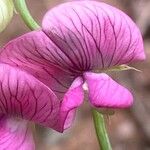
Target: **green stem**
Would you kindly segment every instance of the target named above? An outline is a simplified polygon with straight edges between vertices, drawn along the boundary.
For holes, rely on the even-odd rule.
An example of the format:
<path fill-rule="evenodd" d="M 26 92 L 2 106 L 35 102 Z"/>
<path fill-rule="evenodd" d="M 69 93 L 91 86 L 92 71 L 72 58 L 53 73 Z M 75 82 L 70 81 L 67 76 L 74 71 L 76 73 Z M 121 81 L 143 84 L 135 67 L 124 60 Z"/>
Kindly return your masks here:
<path fill-rule="evenodd" d="M 100 146 L 100 150 L 112 150 L 111 146 L 107 133 L 105 126 L 105 123 L 103 115 L 96 111 L 97 110 L 92 109 L 93 120 L 94 122 L 96 132 L 98 141 Z"/>
<path fill-rule="evenodd" d="M 15 3 L 15 7 L 17 11 L 20 15 L 26 25 L 32 30 L 34 30 L 40 28 L 40 27 L 32 17 L 33 16 L 31 16 L 26 4 L 25 0 L 15 0 L 14 5 Z"/>

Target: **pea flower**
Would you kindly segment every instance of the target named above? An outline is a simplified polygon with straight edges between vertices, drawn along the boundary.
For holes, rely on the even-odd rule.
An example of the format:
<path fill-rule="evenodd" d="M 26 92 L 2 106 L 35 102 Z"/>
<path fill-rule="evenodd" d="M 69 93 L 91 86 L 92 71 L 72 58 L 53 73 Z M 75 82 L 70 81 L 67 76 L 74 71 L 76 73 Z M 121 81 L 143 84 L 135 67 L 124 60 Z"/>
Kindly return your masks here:
<path fill-rule="evenodd" d="M 42 29 L 28 33 L 11 41 L 2 48 L 0 58 L 0 109 L 2 116 L 0 134 L 0 149 L 14 149 L 27 150 L 34 149 L 33 138 L 31 134 L 30 129 L 26 120 L 35 122 L 44 126 L 52 128 L 60 132 L 69 127 L 74 119 L 76 109 L 83 103 L 84 95 L 83 86 L 86 82 L 88 88 L 89 102 L 91 107 L 100 108 L 125 108 L 131 106 L 133 102 L 133 96 L 128 90 L 113 80 L 113 79 L 103 72 L 104 70 L 124 64 L 144 60 L 145 56 L 143 46 L 143 41 L 139 30 L 133 21 L 125 14 L 121 11 L 104 3 L 92 1 L 78 1 L 74 2 L 70 2 L 59 5 L 47 12 L 43 20 Z M 22 121 L 18 119 L 18 118 L 25 119 Z"/>
<path fill-rule="evenodd" d="M 11 0 L 0 0 L 0 32 L 2 32 L 6 27 L 10 21 L 13 15 L 14 8 L 13 1 Z"/>

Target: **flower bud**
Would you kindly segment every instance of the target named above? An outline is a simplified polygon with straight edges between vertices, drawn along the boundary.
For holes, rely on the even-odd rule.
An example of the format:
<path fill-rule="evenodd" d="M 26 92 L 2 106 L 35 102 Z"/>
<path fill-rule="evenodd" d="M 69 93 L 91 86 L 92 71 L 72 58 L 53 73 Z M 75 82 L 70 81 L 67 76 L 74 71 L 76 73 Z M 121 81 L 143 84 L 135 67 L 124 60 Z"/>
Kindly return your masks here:
<path fill-rule="evenodd" d="M 13 15 L 14 5 L 13 6 L 13 1 L 11 0 L 0 0 L 0 32 L 2 32 L 6 27 L 10 21 Z"/>

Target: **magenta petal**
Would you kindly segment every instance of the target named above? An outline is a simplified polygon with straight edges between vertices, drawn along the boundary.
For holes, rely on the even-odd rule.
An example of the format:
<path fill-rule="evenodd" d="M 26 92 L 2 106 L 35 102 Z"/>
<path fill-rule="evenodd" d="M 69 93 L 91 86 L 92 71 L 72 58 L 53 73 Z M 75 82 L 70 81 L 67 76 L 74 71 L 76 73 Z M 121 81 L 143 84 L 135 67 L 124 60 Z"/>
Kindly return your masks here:
<path fill-rule="evenodd" d="M 9 64 L 10 65 L 16 67 L 29 73 L 49 87 L 58 97 L 63 97 L 64 94 L 68 89 L 75 78 L 73 75 L 74 71 L 70 71 L 72 67 L 72 65 L 69 69 L 68 66 L 70 62 L 57 46 L 41 31 L 36 31 L 29 33 L 19 37 L 14 40 L 10 41 L 7 45 L 3 47 L 0 57 L 0 62 Z"/>
<path fill-rule="evenodd" d="M 93 1 L 73 1 L 75 2 L 70 2 L 59 5 L 49 11 L 45 16 L 43 20 L 43 30 L 52 41 L 62 47 L 62 51 L 66 50 L 68 55 L 79 67 L 82 66 L 82 69 L 86 70 L 96 68 L 100 69 L 122 64 L 124 64 L 136 61 L 145 59 L 142 36 L 138 28 L 134 22 L 124 13 L 118 9 L 104 3 Z"/>
<path fill-rule="evenodd" d="M 55 128 L 55 124 L 56 124 L 59 118 L 60 104 L 60 102 L 55 95 L 49 88 L 32 76 L 16 68 L 11 67 L 5 64 L 0 64 L 0 113 L 3 114 L 9 115 L 15 117 L 23 118 L 24 119 L 33 121 L 47 127 Z"/>
<path fill-rule="evenodd" d="M 103 73 L 99 74 L 91 73 L 85 73 L 84 76 L 86 81 L 88 85 L 89 93 L 89 98 L 91 103 L 94 107 L 98 107 L 115 108 L 125 108 L 131 106 L 133 102 L 133 98 L 132 95 L 127 89 L 120 85 L 109 77 L 109 76 Z"/>
<path fill-rule="evenodd" d="M 0 64 L 0 113 L 3 114 L 10 116 L 22 118 L 31 121 L 33 121 L 44 126 L 52 128 L 62 133 L 64 129 L 70 126 L 72 121 L 74 117 L 74 113 L 77 107 L 82 103 L 83 99 L 83 92 L 82 87 L 83 81 L 81 77 L 79 77 L 73 82 L 71 86 L 66 93 L 63 98 L 59 100 L 53 92 L 53 91 L 46 86 L 41 82 L 32 76 L 18 69 L 5 64 Z"/>
<path fill-rule="evenodd" d="M 31 129 L 28 125 L 26 121 L 22 120 L 17 120 L 10 118 L 6 118 L 3 116 L 1 116 L 0 121 L 0 150 L 35 150 L 35 147 L 33 138 L 32 134 Z"/>
<path fill-rule="evenodd" d="M 58 124 L 58 128 L 61 128 L 62 130 L 62 131 L 67 128 L 69 128 L 71 124 L 74 119 L 75 114 L 76 110 L 76 108 L 80 106 L 82 103 L 84 98 L 84 94 L 82 86 L 83 85 L 83 81 L 81 77 L 77 77 L 79 78 L 76 78 L 74 82 L 73 82 L 71 86 L 68 90 L 66 94 L 64 96 L 61 107 L 60 115 L 60 119 L 59 123 L 61 124 Z"/>

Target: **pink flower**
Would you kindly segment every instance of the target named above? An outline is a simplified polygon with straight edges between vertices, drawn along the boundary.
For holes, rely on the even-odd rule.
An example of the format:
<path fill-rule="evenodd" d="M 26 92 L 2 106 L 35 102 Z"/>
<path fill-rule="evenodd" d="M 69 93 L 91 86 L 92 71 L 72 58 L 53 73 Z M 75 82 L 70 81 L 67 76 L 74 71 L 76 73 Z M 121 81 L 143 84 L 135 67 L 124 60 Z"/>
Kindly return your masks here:
<path fill-rule="evenodd" d="M 28 33 L 8 43 L 2 50 L 0 57 L 0 88 L 1 86 L 0 95 L 0 110 L 3 115 L 2 117 L 0 135 L 0 149 L 14 149 L 27 150 L 34 149 L 32 142 L 31 132 L 29 132 L 26 121 L 13 120 L 14 117 L 20 118 L 40 124 L 44 126 L 52 128 L 60 132 L 62 132 L 71 125 L 75 115 L 76 108 L 82 104 L 84 98 L 83 85 L 85 82 L 88 86 L 89 100 L 92 107 L 101 108 L 101 107 L 110 108 L 125 108 L 131 106 L 133 101 L 132 95 L 127 89 L 120 85 L 104 73 L 94 73 L 97 69 L 101 72 L 106 69 L 123 64 L 127 64 L 131 62 L 140 61 L 145 59 L 145 56 L 143 46 L 143 41 L 139 30 L 129 17 L 119 10 L 106 4 L 93 1 L 80 1 L 62 4 L 49 11 L 44 17 L 41 30 Z"/>

